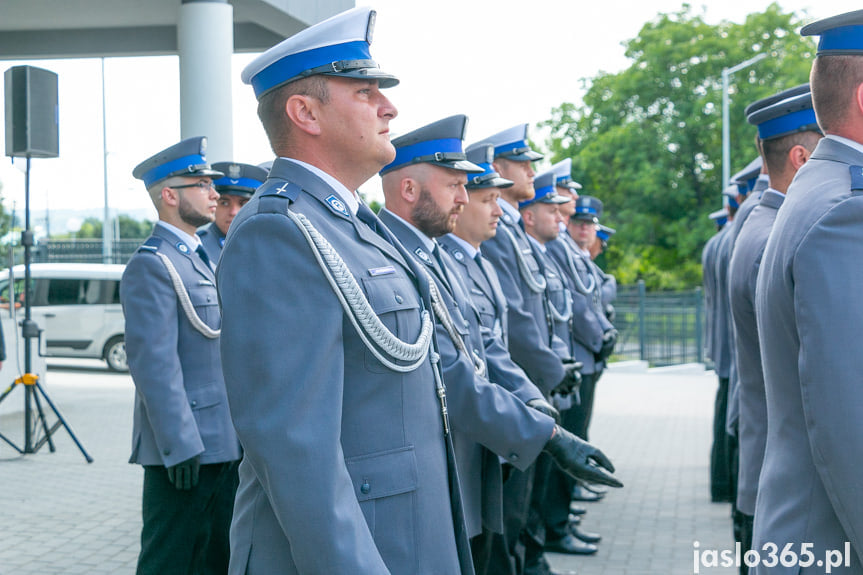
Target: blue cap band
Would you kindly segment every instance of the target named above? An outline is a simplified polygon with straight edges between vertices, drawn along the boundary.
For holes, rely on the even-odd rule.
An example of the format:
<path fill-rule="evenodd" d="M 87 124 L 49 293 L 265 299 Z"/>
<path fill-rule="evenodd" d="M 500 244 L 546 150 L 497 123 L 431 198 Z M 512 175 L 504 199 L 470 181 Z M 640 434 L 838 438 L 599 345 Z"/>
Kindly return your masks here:
<path fill-rule="evenodd" d="M 496 157 L 512 150 L 523 148 L 530 148 L 525 140 L 520 140 L 518 141 L 509 143 L 499 146 L 495 147 L 494 152 L 494 156 Z"/>
<path fill-rule="evenodd" d="M 445 139 L 440 139 L 423 141 L 415 144 L 397 148 L 394 161 L 382 169 L 381 173 L 388 171 L 409 163 L 416 158 L 426 156 L 433 156 L 437 153 L 463 153 L 462 144 L 462 140 L 457 138 L 449 138 Z"/>
<path fill-rule="evenodd" d="M 810 125 L 817 125 L 814 109 L 810 108 L 801 110 L 766 121 L 758 125 L 758 131 L 759 137 L 763 140 L 787 133 L 794 133 L 802 127 Z"/>
<path fill-rule="evenodd" d="M 825 31 L 821 34 L 818 48 L 818 53 L 829 51 L 839 51 L 853 53 L 860 53 L 863 49 L 863 26 L 859 25 L 851 25 L 834 28 Z"/>
<path fill-rule="evenodd" d="M 214 181 L 213 183 L 216 187 L 225 186 L 244 187 L 254 189 L 259 187 L 264 183 L 254 179 L 248 178 L 242 178 L 236 179 L 225 177 Z"/>
<path fill-rule="evenodd" d="M 534 198 L 519 203 L 518 205 L 519 209 L 537 202 L 543 198 L 551 194 L 556 194 L 555 186 L 545 186 L 535 189 L 535 193 Z"/>
<path fill-rule="evenodd" d="M 594 208 L 590 206 L 585 207 L 583 206 L 577 206 L 576 209 L 576 213 L 587 214 L 597 214 L 597 210 Z"/>
<path fill-rule="evenodd" d="M 207 163 L 205 158 L 198 154 L 181 157 L 160 165 L 140 177 L 148 188 L 156 182 L 169 176 L 176 172 L 185 171 L 190 167 L 201 166 L 203 170 Z"/>
<path fill-rule="evenodd" d="M 255 75 L 250 81 L 257 98 L 263 93 L 300 75 L 305 71 L 334 62 L 349 60 L 371 60 L 369 45 L 366 41 L 361 40 L 339 44 L 326 46 L 290 55 L 278 60 Z"/>

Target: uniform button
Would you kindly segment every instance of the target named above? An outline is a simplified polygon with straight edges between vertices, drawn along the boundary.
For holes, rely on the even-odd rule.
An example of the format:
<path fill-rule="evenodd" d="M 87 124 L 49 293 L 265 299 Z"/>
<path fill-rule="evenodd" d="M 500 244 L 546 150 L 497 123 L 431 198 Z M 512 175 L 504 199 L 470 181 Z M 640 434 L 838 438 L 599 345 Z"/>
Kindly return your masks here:
<path fill-rule="evenodd" d="M 369 483 L 365 482 L 361 485 L 360 491 L 361 489 L 361 493 L 365 494 L 369 493 L 371 488 Z"/>
<path fill-rule="evenodd" d="M 190 404 L 192 407 L 196 407 L 197 403 L 197 401 L 196 400 L 192 400 L 190 403 Z"/>
<path fill-rule="evenodd" d="M 170 455 L 171 451 L 170 449 L 164 449 L 163 451 L 163 455 L 167 455 L 166 456 Z"/>
<path fill-rule="evenodd" d="M 514 453 L 511 453 L 508 459 L 513 462 L 518 461 L 519 458 L 518 454 Z"/>
<path fill-rule="evenodd" d="M 463 324 L 465 328 L 469 328 L 469 323 L 467 319 L 463 320 Z"/>
<path fill-rule="evenodd" d="M 395 296 L 395 301 L 400 304 L 404 302 L 403 297 L 396 293 Z"/>

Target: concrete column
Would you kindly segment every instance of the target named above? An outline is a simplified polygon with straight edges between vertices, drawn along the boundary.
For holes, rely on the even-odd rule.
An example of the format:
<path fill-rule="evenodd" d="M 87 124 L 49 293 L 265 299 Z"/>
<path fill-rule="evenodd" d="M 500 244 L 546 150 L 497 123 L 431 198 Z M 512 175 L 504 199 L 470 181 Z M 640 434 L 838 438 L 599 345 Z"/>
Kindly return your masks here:
<path fill-rule="evenodd" d="M 199 136 L 207 136 L 209 141 L 206 155 L 209 163 L 233 160 L 232 100 L 231 93 L 231 57 L 233 53 L 233 7 L 225 0 L 182 0 L 178 22 L 178 44 L 180 79 L 181 119 L 181 139 Z"/>

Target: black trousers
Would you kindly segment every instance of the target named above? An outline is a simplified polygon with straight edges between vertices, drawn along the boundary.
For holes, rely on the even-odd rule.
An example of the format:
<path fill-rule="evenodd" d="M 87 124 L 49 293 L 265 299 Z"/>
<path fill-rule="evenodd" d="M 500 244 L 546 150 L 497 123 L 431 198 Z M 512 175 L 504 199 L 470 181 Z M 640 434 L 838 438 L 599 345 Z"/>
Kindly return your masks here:
<path fill-rule="evenodd" d="M 732 491 L 733 487 L 731 473 L 731 454 L 728 435 L 726 429 L 726 420 L 728 400 L 728 392 L 729 378 L 719 378 L 719 384 L 715 400 L 713 427 L 713 441 L 710 460 L 711 498 L 713 502 L 732 502 L 736 494 Z"/>
<path fill-rule="evenodd" d="M 738 510 L 740 529 L 741 554 L 745 554 L 747 551 L 752 549 L 753 532 L 754 524 L 754 516 L 745 514 Z M 748 568 L 741 562 L 740 571 L 741 575 L 748 575 Z"/>
<path fill-rule="evenodd" d="M 177 490 L 169 480 L 165 466 L 145 466 L 142 505 L 143 525 L 141 537 L 141 548 L 137 568 L 137 575 L 219 575 L 227 573 L 229 558 L 229 532 L 238 480 L 238 461 L 232 462 L 201 465 L 198 486 L 187 491 Z"/>
<path fill-rule="evenodd" d="M 535 464 L 523 472 L 507 464 L 503 488 L 503 510 L 504 534 L 490 533 L 491 542 L 491 549 L 483 570 L 476 569 L 477 575 L 518 575 L 524 572 L 525 562 L 525 548 L 522 533 L 527 522 L 530 499 L 534 484 Z"/>

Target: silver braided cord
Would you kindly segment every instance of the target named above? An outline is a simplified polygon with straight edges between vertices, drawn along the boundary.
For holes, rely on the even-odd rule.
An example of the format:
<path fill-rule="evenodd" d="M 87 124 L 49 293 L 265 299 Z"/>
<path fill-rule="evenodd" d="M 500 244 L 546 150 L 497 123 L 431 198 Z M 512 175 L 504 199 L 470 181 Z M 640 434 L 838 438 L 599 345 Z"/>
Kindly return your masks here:
<path fill-rule="evenodd" d="M 596 282 L 593 274 L 589 272 L 589 287 L 585 286 L 581 279 L 575 262 L 572 248 L 564 241 L 563 243 L 566 251 L 568 264 L 572 274 L 574 276 L 576 289 L 584 295 L 588 296 L 592 294 L 596 288 Z"/>
<path fill-rule="evenodd" d="M 486 362 L 468 349 L 462 337 L 456 329 L 449 311 L 443 303 L 439 290 L 434 280 L 427 270 L 422 270 L 426 273 L 430 287 L 430 292 L 433 311 L 452 341 L 456 348 L 466 355 L 472 361 L 474 368 L 476 374 L 484 377 L 486 370 Z"/>
<path fill-rule="evenodd" d="M 508 236 L 514 248 L 520 274 L 530 290 L 534 293 L 542 293 L 546 287 L 546 281 L 543 275 L 539 279 L 535 278 L 532 273 L 513 233 L 505 226 L 501 226 Z"/>
<path fill-rule="evenodd" d="M 421 330 L 415 343 L 406 343 L 393 334 L 383 323 L 374 311 L 342 258 L 326 239 L 303 214 L 287 210 L 287 215 L 297 226 L 307 241 L 319 265 L 355 330 L 366 346 L 378 360 L 391 370 L 404 373 L 417 369 L 426 359 L 429 352 L 433 329 L 433 324 L 428 310 L 423 310 Z M 379 349 L 389 355 L 393 360 L 411 362 L 407 365 L 400 365 L 383 356 Z"/>
<path fill-rule="evenodd" d="M 217 339 L 220 335 L 220 330 L 215 330 L 209 327 L 196 313 L 180 276 L 173 264 L 167 256 L 159 252 L 154 252 L 161 260 L 166 268 L 181 306 L 184 312 L 194 329 L 195 329 L 205 337 L 209 339 Z"/>
<path fill-rule="evenodd" d="M 568 290 L 564 289 L 563 291 L 564 295 L 564 307 L 565 311 L 562 313 L 558 310 L 550 298 L 548 302 L 551 315 L 553 319 L 557 322 L 565 323 L 569 321 L 572 316 L 572 297 Z"/>

